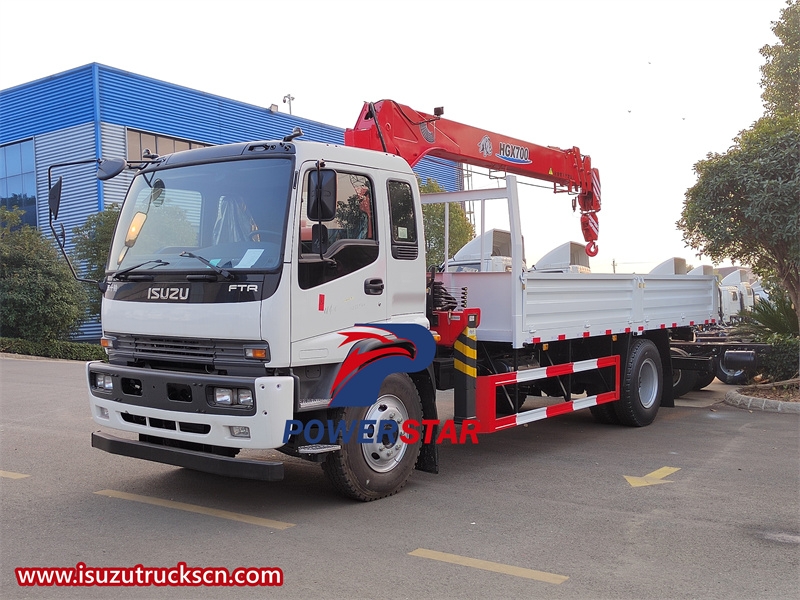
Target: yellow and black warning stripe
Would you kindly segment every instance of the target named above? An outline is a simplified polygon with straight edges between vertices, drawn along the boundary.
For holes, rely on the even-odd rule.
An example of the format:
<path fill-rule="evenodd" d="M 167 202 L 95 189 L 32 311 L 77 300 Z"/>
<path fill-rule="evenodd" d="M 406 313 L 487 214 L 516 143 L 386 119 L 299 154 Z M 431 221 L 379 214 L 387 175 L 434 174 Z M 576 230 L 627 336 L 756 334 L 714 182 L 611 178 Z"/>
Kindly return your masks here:
<path fill-rule="evenodd" d="M 475 327 L 466 327 L 459 335 L 454 344 L 454 367 L 455 371 L 454 378 L 454 410 L 456 421 L 476 417 L 475 407 L 477 368 L 477 336 Z"/>

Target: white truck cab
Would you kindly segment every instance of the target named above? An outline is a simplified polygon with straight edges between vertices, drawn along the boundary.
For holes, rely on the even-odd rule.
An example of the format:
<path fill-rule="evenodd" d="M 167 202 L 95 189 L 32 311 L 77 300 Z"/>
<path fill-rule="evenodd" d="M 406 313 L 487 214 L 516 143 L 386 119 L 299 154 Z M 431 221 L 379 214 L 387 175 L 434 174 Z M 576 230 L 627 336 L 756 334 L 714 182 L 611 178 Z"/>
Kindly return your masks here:
<path fill-rule="evenodd" d="M 87 366 L 92 416 L 97 424 L 140 435 L 137 442 L 96 433 L 94 444 L 110 451 L 208 470 L 192 452 L 206 451 L 231 457 L 241 448 L 274 449 L 325 457 L 340 447 L 305 443 L 300 439 L 287 448 L 285 423 L 328 408 L 332 380 L 354 344 L 344 344 L 341 332 L 358 324 L 413 323 L 427 327 L 423 228 L 416 177 L 405 160 L 391 155 L 336 145 L 286 140 L 279 142 L 258 142 L 212 147 L 173 154 L 150 162 L 135 175 L 120 214 L 107 265 L 102 308 L 103 340 L 110 360 Z M 263 478 L 280 478 L 280 463 L 222 462 L 211 470 Z M 415 376 L 407 401 L 418 405 L 405 411 L 415 416 L 425 398 L 425 416 L 435 416 L 432 377 Z M 394 458 L 373 460 L 379 477 L 397 470 Z M 404 483 L 420 451 L 419 444 L 406 452 L 411 459 L 399 468 Z"/>

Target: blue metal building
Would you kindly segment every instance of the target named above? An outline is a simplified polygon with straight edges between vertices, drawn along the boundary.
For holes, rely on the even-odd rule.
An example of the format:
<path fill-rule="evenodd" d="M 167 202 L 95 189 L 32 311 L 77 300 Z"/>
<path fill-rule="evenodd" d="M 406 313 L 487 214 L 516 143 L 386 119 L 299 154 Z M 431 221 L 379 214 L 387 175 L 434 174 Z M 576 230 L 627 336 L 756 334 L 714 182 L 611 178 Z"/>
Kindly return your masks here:
<path fill-rule="evenodd" d="M 7 207 L 19 206 L 25 210 L 24 221 L 49 235 L 47 197 L 48 168 L 53 164 L 99 158 L 126 158 L 137 161 L 146 147 L 159 155 L 193 147 L 244 141 L 281 138 L 298 125 L 303 129 L 305 139 L 342 144 L 343 129 L 105 66 L 93 63 L 66 72 L 0 91 L 0 204 Z M 64 198 L 58 218 L 68 231 L 83 224 L 88 216 L 102 210 L 107 203 L 122 202 L 130 179 L 121 177 L 102 183 L 96 179 L 94 165 L 63 167 L 52 175 L 64 177 Z M 425 159 L 414 169 L 424 179 L 433 178 L 448 190 L 460 189 L 461 182 L 459 166 Z M 80 338 L 100 338 L 100 325 L 96 322 L 83 325 Z"/>

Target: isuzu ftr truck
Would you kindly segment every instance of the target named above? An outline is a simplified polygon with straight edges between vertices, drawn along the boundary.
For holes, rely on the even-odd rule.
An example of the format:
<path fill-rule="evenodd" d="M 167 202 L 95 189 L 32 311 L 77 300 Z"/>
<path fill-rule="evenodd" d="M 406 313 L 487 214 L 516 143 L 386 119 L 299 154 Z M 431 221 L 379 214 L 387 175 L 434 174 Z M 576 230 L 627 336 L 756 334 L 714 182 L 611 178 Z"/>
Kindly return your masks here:
<path fill-rule="evenodd" d="M 545 147 L 446 120 L 438 108 L 432 116 L 388 100 L 364 105 L 355 127 L 345 132 L 345 146 L 305 141 L 298 130 L 282 139 L 206 147 L 132 162 L 119 159 L 98 160 L 98 176 L 105 181 L 124 172 L 133 176 L 119 216 L 102 282 L 102 342 L 109 360 L 87 363 L 86 374 L 91 415 L 101 429 L 92 435 L 92 445 L 107 452 L 224 475 L 275 481 L 283 476 L 283 464 L 251 452 L 271 449 L 320 463 L 336 489 L 360 501 L 393 495 L 405 485 L 414 468 L 438 471 L 437 442 L 474 442 L 482 435 L 585 408 L 599 421 L 648 426 L 661 406 L 672 406 L 670 338 L 691 336 L 691 328 L 717 319 L 718 301 L 713 276 L 625 275 L 538 271 L 524 266 L 516 175 L 548 181 L 580 211 L 586 254 L 597 254 L 600 177 L 580 150 Z M 479 201 L 504 197 L 509 210 L 511 259 L 507 270 L 427 271 L 422 206 L 430 202 Z M 506 187 L 422 197 L 412 167 L 425 155 L 504 172 Z M 411 362 L 411 372 L 389 372 L 360 406 L 337 406 L 336 391 L 386 356 Z M 427 364 L 416 364 L 425 343 L 398 334 L 398 326 L 412 326 L 437 343 Z M 454 419 L 439 420 L 437 394 L 452 388 Z M 61 179 L 51 188 L 51 222 L 58 217 Z"/>

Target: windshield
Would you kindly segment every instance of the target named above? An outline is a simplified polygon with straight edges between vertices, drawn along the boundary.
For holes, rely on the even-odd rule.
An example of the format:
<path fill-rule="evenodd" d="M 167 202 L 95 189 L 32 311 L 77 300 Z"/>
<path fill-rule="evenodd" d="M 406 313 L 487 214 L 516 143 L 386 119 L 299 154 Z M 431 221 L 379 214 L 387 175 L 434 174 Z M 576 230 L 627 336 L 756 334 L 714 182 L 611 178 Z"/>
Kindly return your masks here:
<path fill-rule="evenodd" d="M 140 174 L 135 177 L 120 214 L 107 267 L 109 272 L 120 272 L 125 269 L 158 272 L 212 270 L 197 256 L 222 269 L 276 270 L 281 262 L 293 167 L 292 158 L 275 158 L 231 161 L 181 167 Z"/>

